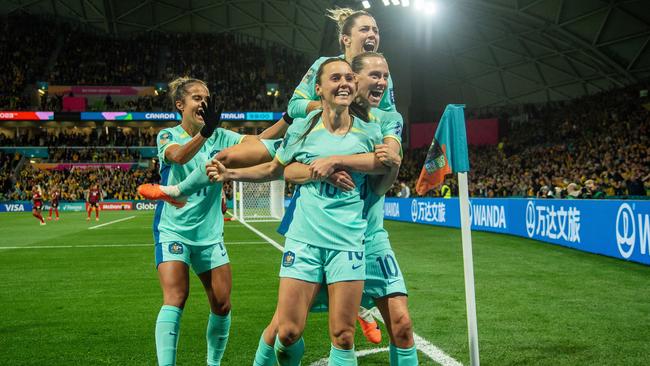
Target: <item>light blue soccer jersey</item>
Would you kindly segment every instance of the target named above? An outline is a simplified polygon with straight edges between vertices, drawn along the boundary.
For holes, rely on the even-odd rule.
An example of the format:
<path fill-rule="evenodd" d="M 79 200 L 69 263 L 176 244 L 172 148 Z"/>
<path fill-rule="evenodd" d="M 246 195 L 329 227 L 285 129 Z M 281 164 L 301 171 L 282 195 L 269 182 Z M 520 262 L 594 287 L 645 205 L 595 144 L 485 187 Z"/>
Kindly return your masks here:
<path fill-rule="evenodd" d="M 303 118 L 307 115 L 306 110 L 309 102 L 319 100 L 315 90 L 317 72 L 321 64 L 331 57 L 319 57 L 312 65 L 304 76 L 301 82 L 295 90 L 289 102 L 288 109 L 288 114 L 294 118 Z M 396 111 L 393 84 L 392 79 L 389 75 L 387 88 L 384 93 L 379 105 L 379 109 L 386 111 Z M 344 55 L 339 55 L 338 58 L 344 59 Z"/>
<path fill-rule="evenodd" d="M 223 239 L 223 215 L 221 211 L 221 199 L 222 183 L 207 186 L 189 197 L 186 205 L 182 208 L 178 209 L 167 203 L 159 203 L 155 212 L 153 229 L 155 243 L 178 241 L 188 245 L 209 245 L 221 243 Z M 223 149 L 241 142 L 244 136 L 221 128 L 207 141 L 190 161 L 183 165 L 171 163 L 165 159 L 165 152 L 168 147 L 174 144 L 183 145 L 193 139 L 179 124 L 178 126 L 161 130 L 157 137 L 157 145 L 160 164 L 161 185 L 174 185 L 182 181 L 202 164 Z"/>
<path fill-rule="evenodd" d="M 367 229 L 365 234 L 366 254 L 371 254 L 390 247 L 388 239 L 388 234 L 384 227 L 384 206 L 385 196 L 379 196 L 374 193 L 372 189 L 368 189 L 368 193 L 365 198 L 364 203 L 364 213 L 367 220 Z M 369 115 L 371 123 L 374 123 L 380 127 L 383 138 L 393 138 L 401 145 L 401 135 L 403 127 L 403 117 L 397 112 L 387 112 L 377 109 L 372 109 Z"/>
<path fill-rule="evenodd" d="M 367 191 L 364 174 L 354 173 L 351 174 L 356 186 L 354 190 L 345 192 L 326 182 L 317 181 L 306 183 L 297 189 L 294 197 L 295 207 L 289 228 L 285 235 L 288 238 L 318 247 L 337 250 L 356 251 L 362 250 L 362 244 L 367 222 L 363 217 L 363 197 Z M 324 125 L 320 117 L 320 111 L 313 111 L 304 119 L 296 119 L 287 131 L 281 147 L 277 151 L 276 157 L 284 166 L 294 161 L 309 164 L 319 158 L 335 155 L 348 155 L 374 151 L 374 145 L 383 141 L 379 125 L 365 122 L 355 117 L 352 128 L 346 135 L 336 135 L 329 132 Z M 305 138 L 301 138 L 307 130 L 313 116 L 318 116 L 318 122 Z"/>

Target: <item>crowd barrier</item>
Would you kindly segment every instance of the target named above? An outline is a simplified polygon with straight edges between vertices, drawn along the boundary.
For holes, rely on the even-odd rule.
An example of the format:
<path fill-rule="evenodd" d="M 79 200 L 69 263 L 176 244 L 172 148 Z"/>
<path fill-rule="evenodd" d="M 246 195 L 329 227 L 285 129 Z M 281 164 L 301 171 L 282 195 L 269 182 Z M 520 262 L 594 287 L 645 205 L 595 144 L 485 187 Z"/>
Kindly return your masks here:
<path fill-rule="evenodd" d="M 470 199 L 470 216 L 472 230 L 487 231 L 513 235 L 568 247 L 587 252 L 650 265 L 650 202 L 631 200 L 548 200 L 526 199 L 477 199 Z M 458 199 L 414 198 L 405 199 L 387 198 L 385 202 L 385 218 L 391 220 L 459 228 L 460 224 L 460 211 Z"/>
<path fill-rule="evenodd" d="M 159 201 L 137 200 L 104 200 L 99 203 L 100 209 L 108 211 L 135 210 L 139 211 L 148 210 L 155 210 Z M 0 213 L 5 212 L 30 212 L 34 206 L 31 201 L 0 201 Z M 59 211 L 84 211 L 87 209 L 87 205 L 85 201 L 61 201 L 59 205 Z M 43 207 L 43 211 L 50 209 L 50 203 L 46 201 Z M 232 208 L 232 201 L 228 200 L 227 204 L 228 208 Z"/>

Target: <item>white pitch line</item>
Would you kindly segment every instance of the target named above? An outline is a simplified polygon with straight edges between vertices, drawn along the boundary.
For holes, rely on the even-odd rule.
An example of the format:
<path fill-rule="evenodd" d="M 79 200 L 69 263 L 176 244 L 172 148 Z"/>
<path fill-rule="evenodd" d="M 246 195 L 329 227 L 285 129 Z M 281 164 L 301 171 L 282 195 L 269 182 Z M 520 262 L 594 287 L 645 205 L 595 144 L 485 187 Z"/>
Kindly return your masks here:
<path fill-rule="evenodd" d="M 106 223 L 90 227 L 87 229 L 91 230 L 99 228 L 105 226 L 115 223 L 119 222 L 124 221 L 135 218 L 137 216 L 130 216 L 128 217 L 116 220 L 111 221 Z"/>
<path fill-rule="evenodd" d="M 355 351 L 355 353 L 357 357 L 361 357 L 372 354 L 384 352 L 388 352 L 390 348 L 386 347 L 382 347 L 384 348 L 364 349 L 366 350 Z M 309 365 L 311 366 L 327 366 L 329 361 L 329 357 L 326 357 L 314 362 Z"/>
<path fill-rule="evenodd" d="M 249 224 L 245 222 L 241 221 L 238 221 L 241 223 L 252 231 L 260 237 L 279 250 L 282 251 L 284 250 L 283 246 L 282 246 L 272 239 L 253 227 Z"/>
<path fill-rule="evenodd" d="M 462 364 L 447 354 L 439 348 L 435 346 L 414 332 L 413 334 L 416 347 L 419 350 L 432 360 L 443 366 L 462 366 Z M 283 251 L 284 248 L 276 242 L 247 223 L 240 221 L 245 226 L 279 250 Z M 388 351 L 388 348 L 376 348 L 357 351 L 355 353 L 359 357 L 371 354 Z M 383 319 L 377 308 L 372 308 L 373 316 L 383 322 Z M 322 361 L 328 359 L 322 359 L 310 365 L 311 366 L 327 365 L 327 362 L 321 363 Z"/>
<path fill-rule="evenodd" d="M 20 246 L 4 247 L 0 247 L 0 250 L 19 249 L 58 249 L 81 248 L 101 248 L 124 247 L 142 247 L 153 246 L 153 243 L 149 243 L 147 244 L 107 244 L 103 245 L 99 244 L 97 245 L 72 245 L 50 246 Z M 235 245 L 243 245 L 264 244 L 268 243 L 265 241 L 244 241 L 240 242 L 225 242 L 226 246 Z"/>

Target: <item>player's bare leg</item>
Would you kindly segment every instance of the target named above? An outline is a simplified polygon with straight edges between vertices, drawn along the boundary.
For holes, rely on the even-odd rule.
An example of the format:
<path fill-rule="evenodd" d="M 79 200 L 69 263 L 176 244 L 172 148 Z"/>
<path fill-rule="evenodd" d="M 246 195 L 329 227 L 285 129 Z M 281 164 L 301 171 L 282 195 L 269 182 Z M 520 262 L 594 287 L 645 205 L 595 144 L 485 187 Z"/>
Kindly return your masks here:
<path fill-rule="evenodd" d="M 46 225 L 45 221 L 44 220 L 40 210 L 35 209 L 31 212 L 33 212 L 33 216 L 39 220 L 41 226 L 42 225 Z"/>
<path fill-rule="evenodd" d="M 313 299 L 316 295 L 320 286 L 319 284 L 296 279 L 283 277 L 280 280 L 277 311 L 278 331 L 274 346 L 277 357 L 280 364 L 298 364 L 304 353 L 304 342 L 302 336 L 306 322 L 308 312 Z"/>
<path fill-rule="evenodd" d="M 344 281 L 328 285 L 329 301 L 329 324 L 331 344 L 330 357 L 330 364 L 352 364 L 357 359 L 354 350 L 354 338 L 357 313 L 361 299 L 364 283 L 364 281 Z"/>
<path fill-rule="evenodd" d="M 407 300 L 407 296 L 401 295 L 391 296 L 375 299 L 375 302 L 384 320 L 391 341 L 389 354 L 390 353 L 391 364 L 408 365 L 418 365 L 417 352 L 414 345 L 414 341 L 412 323 L 408 309 Z"/>

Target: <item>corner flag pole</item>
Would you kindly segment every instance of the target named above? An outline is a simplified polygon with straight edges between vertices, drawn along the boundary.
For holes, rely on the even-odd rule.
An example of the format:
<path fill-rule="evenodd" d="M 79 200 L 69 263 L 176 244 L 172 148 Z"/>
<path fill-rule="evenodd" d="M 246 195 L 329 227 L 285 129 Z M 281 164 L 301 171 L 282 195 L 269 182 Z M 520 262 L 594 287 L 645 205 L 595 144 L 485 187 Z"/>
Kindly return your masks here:
<path fill-rule="evenodd" d="M 477 321 L 473 266 L 473 260 L 471 234 L 471 225 L 469 217 L 469 201 L 467 172 L 470 170 L 464 112 L 464 105 L 458 104 L 451 104 L 446 106 L 445 110 L 440 120 L 416 185 L 416 190 L 419 195 L 424 195 L 431 189 L 441 184 L 448 174 L 458 173 L 459 191 L 459 198 L 461 225 L 464 271 L 469 344 L 470 352 L 470 361 L 472 366 L 479 366 L 479 355 Z"/>
<path fill-rule="evenodd" d="M 473 264 L 471 229 L 469 215 L 468 180 L 466 172 L 458 172 L 460 213 L 464 270 L 468 331 L 470 355 L 470 365 L 475 366 L 480 365 L 479 356 L 478 337 L 476 307 Z"/>

